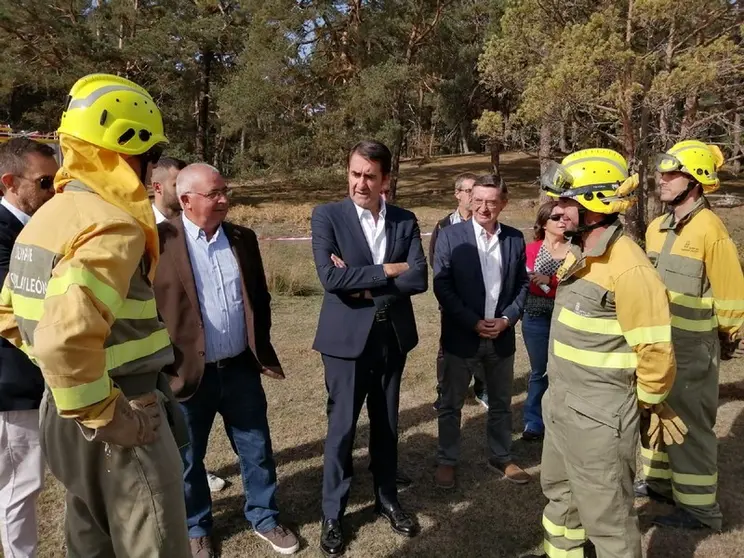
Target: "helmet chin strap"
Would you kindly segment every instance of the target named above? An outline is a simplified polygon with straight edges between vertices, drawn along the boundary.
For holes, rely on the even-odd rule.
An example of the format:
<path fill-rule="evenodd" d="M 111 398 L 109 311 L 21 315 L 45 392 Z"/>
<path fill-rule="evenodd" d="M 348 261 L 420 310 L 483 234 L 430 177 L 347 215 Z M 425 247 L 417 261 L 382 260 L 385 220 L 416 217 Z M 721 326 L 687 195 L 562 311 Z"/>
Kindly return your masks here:
<path fill-rule="evenodd" d="M 685 201 L 690 193 L 698 186 L 700 185 L 699 183 L 690 177 L 688 177 L 688 184 L 686 188 L 672 200 L 666 203 L 671 207 L 675 207 Z"/>
<path fill-rule="evenodd" d="M 586 216 L 587 210 L 582 207 L 579 210 L 579 227 L 575 230 L 569 231 L 565 231 L 563 235 L 565 239 L 574 243 L 578 243 L 580 240 L 582 235 L 598 228 L 612 224 L 616 218 L 616 214 L 605 214 L 601 220 L 591 225 L 586 224 Z"/>

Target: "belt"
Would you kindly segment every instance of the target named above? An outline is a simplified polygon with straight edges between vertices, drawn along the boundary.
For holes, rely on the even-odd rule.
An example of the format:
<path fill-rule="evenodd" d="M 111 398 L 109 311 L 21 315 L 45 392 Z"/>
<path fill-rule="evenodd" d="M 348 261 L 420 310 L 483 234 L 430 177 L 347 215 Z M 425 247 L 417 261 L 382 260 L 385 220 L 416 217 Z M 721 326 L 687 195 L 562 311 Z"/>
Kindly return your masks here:
<path fill-rule="evenodd" d="M 206 363 L 206 367 L 212 367 L 218 369 L 223 369 L 237 362 L 243 358 L 244 352 L 238 355 L 215 361 Z"/>

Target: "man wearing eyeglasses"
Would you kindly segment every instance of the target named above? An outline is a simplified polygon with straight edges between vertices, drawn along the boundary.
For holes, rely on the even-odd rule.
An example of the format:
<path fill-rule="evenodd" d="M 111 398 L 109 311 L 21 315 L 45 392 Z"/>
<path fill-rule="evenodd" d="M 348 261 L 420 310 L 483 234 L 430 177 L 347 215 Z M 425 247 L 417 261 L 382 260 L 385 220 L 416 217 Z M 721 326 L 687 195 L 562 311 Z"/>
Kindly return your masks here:
<path fill-rule="evenodd" d="M 499 223 L 498 218 L 508 201 L 507 187 L 497 175 L 483 175 L 475 181 L 471 196 L 473 216 L 470 220 L 442 229 L 435 250 L 433 287 L 442 311 L 441 343 L 444 355 L 440 406 L 438 411 L 439 445 L 435 484 L 444 490 L 455 486 L 455 469 L 460 456 L 460 433 L 461 413 L 471 376 L 480 370 L 485 379 L 489 396 L 487 435 L 489 456 L 487 465 L 502 477 L 517 484 L 529 483 L 530 475 L 516 464 L 511 452 L 511 399 L 516 345 L 514 326 L 521 317 L 529 285 L 526 269 L 525 241 L 522 233 L 516 229 Z"/>
<path fill-rule="evenodd" d="M 43 486 L 44 464 L 39 439 L 39 409 L 44 389 L 44 382 L 40 371 L 25 354 L 5 339 L 0 339 L 0 447 L 4 448 L 0 455 L 0 532 L 5 556 L 36 556 L 37 546 L 36 500 Z M 58 168 L 54 150 L 47 145 L 24 138 L 15 138 L 0 146 L 0 188 L 4 194 L 0 203 L 0 283 L 4 282 L 7 275 L 14 243 L 21 230 L 35 212 L 54 195 L 53 178 Z"/>
<path fill-rule="evenodd" d="M 429 263 L 433 269 L 436 243 L 440 231 L 444 228 L 470 219 L 472 215 L 471 202 L 471 194 L 477 175 L 470 173 L 462 173 L 455 178 L 455 197 L 458 202 L 457 208 L 437 223 L 432 232 L 429 248 Z M 473 378 L 474 395 L 476 400 L 483 408 L 488 409 L 488 397 L 485 382 L 479 371 Z M 439 407 L 441 396 L 441 377 L 444 359 L 440 341 L 440 345 L 437 357 L 437 399 L 433 406 L 436 411 Z"/>
<path fill-rule="evenodd" d="M 296 536 L 279 522 L 275 498 L 276 473 L 267 418 L 267 402 L 261 382 L 261 374 L 280 379 L 285 378 L 270 339 L 271 318 L 270 299 L 256 235 L 252 230 L 226 222 L 230 192 L 218 170 L 206 164 L 196 163 L 181 170 L 176 181 L 176 193 L 183 210 L 182 214 L 159 225 L 163 265 L 159 268 L 154 284 L 158 308 L 168 329 L 175 351 L 171 385 L 185 416 L 191 443 L 182 453 L 185 466 L 184 477 L 188 528 L 193 558 L 209 558 L 216 556 L 213 535 L 212 504 L 204 462 L 211 427 L 217 414 L 222 416 L 227 433 L 240 462 L 246 501 L 245 515 L 257 536 L 268 542 L 277 553 L 292 554 L 300 547 Z"/>

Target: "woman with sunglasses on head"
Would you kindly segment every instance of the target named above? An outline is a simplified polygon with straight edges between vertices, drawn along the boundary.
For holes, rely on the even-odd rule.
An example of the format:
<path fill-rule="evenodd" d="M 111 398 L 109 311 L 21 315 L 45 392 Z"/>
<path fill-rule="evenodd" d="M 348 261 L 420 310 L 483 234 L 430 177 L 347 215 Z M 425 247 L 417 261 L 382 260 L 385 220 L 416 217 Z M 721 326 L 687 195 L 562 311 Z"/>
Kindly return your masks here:
<path fill-rule="evenodd" d="M 527 399 L 524 408 L 525 429 L 521 438 L 526 441 L 537 441 L 542 439 L 544 432 L 541 408 L 542 398 L 548 386 L 548 379 L 546 373 L 551 318 L 557 283 L 556 273 L 566 256 L 569 244 L 563 233 L 566 228 L 563 218 L 563 211 L 555 201 L 549 201 L 539 207 L 534 228 L 534 241 L 526 246 L 526 260 L 531 282 L 526 302 L 522 325 L 523 336 L 530 362 L 531 369 Z"/>
<path fill-rule="evenodd" d="M 10 262 L 9 274 L 0 298 L 0 334 L 36 360 L 47 386 L 40 408 L 40 443 L 50 471 L 66 488 L 65 538 L 68 556 L 97 556 L 185 558 L 190 556 L 182 482 L 183 468 L 177 446 L 188 444 L 188 433 L 163 371 L 174 359 L 169 336 L 157 313 L 152 284 L 160 250 L 155 220 L 144 185 L 166 142 L 161 114 L 149 92 L 131 81 L 114 75 L 92 74 L 77 81 L 71 89 L 58 131 L 64 162 L 54 178 L 55 196 L 39 209 L 18 236 Z"/>

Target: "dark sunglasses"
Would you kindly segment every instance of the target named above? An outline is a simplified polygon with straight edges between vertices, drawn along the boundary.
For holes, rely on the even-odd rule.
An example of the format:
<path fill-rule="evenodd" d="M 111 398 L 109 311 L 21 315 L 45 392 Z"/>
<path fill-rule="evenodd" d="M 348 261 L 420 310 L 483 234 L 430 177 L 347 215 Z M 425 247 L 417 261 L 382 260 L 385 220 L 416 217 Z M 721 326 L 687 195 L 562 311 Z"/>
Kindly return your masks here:
<path fill-rule="evenodd" d="M 561 221 L 563 217 L 562 213 L 561 215 L 550 215 L 549 220 L 556 222 Z"/>
<path fill-rule="evenodd" d="M 44 176 L 34 179 L 29 178 L 21 175 L 21 178 L 35 183 L 39 188 L 43 190 L 47 190 L 53 188 L 54 184 L 54 176 Z"/>

